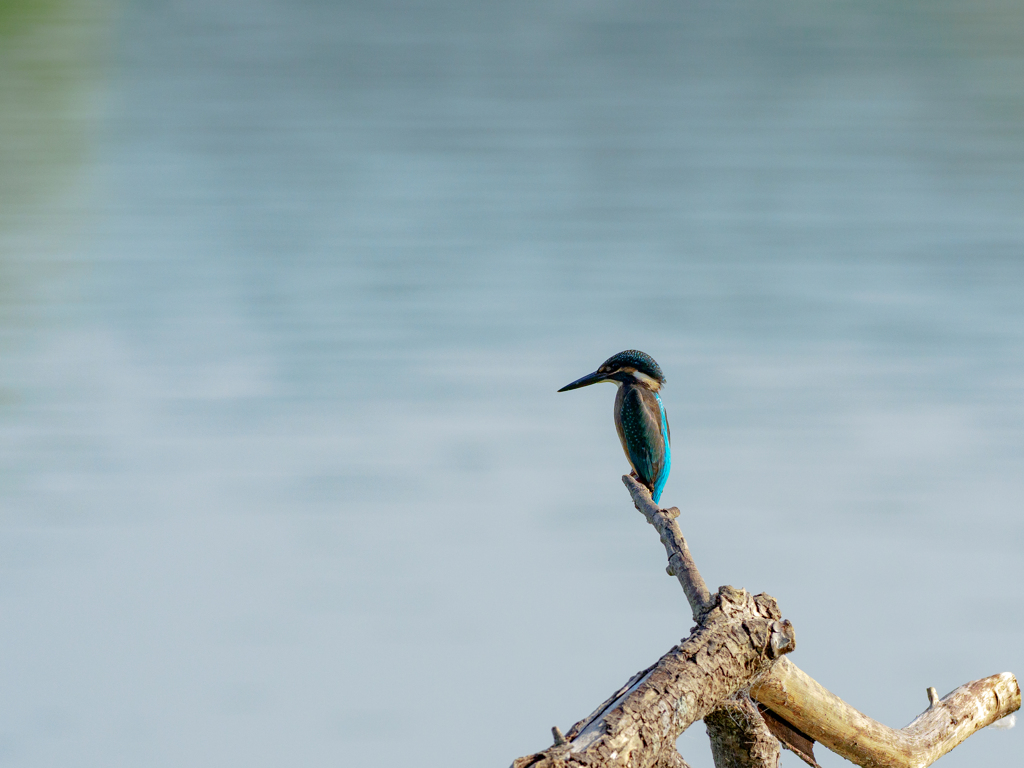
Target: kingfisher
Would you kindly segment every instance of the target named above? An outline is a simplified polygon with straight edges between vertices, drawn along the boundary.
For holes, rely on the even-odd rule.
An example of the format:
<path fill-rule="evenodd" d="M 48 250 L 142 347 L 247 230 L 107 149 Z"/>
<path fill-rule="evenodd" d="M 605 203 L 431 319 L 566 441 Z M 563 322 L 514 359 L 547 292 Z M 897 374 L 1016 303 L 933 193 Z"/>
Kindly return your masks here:
<path fill-rule="evenodd" d="M 619 439 L 636 478 L 650 490 L 655 504 L 659 501 L 670 471 L 671 462 L 670 431 L 666 414 L 659 391 L 666 380 L 660 367 L 652 357 L 638 350 L 626 350 L 610 357 L 594 372 L 582 377 L 558 390 L 563 392 L 602 382 L 612 382 L 618 389 L 614 406 L 614 422 Z"/>

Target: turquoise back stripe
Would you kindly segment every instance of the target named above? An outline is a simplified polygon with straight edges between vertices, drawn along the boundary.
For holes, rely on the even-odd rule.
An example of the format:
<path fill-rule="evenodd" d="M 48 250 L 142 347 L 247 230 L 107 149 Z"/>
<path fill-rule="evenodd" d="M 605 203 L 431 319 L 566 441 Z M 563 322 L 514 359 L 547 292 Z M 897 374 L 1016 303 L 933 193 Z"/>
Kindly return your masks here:
<path fill-rule="evenodd" d="M 654 393 L 656 399 L 658 403 L 661 417 L 661 434 L 664 445 L 664 465 L 659 475 L 655 480 L 654 489 L 652 496 L 654 502 L 658 504 L 669 475 L 671 466 L 671 448 L 668 435 L 667 419 L 664 407 L 661 399 L 659 393 Z"/>

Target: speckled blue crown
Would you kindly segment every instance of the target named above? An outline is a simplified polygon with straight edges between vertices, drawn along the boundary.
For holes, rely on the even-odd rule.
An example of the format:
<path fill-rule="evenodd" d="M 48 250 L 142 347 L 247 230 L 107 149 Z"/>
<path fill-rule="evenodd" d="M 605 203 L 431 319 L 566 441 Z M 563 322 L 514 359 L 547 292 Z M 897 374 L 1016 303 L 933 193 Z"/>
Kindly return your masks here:
<path fill-rule="evenodd" d="M 611 357 L 602 364 L 601 369 L 614 369 L 626 366 L 632 367 L 662 383 L 666 382 L 662 369 L 650 355 L 638 350 L 626 350 Z"/>

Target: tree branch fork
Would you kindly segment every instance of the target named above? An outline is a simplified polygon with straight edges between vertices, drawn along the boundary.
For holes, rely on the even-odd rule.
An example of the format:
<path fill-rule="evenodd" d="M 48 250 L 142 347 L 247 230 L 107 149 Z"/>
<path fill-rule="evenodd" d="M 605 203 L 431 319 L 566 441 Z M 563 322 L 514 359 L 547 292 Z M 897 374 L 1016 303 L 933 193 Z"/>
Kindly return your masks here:
<path fill-rule="evenodd" d="M 674 746 L 678 736 L 699 718 L 707 727 L 716 768 L 777 768 L 781 744 L 815 767 L 812 747 L 815 741 L 864 768 L 925 768 L 979 730 L 1021 708 L 1021 694 L 1016 678 L 1008 672 L 967 683 L 940 699 L 933 688 L 928 689 L 929 707 L 904 729 L 892 729 L 864 715 L 820 685 L 784 656 L 796 648 L 793 625 L 783 618 L 774 598 L 766 594 L 754 595 L 727 585 L 712 594 L 701 577 L 677 522 L 678 508 L 659 509 L 644 486 L 628 475 L 622 478 L 637 508 L 658 532 L 668 557 L 667 572 L 679 580 L 696 623 L 690 636 L 664 654 L 655 664 L 637 673 L 593 712 L 564 733 L 552 728 L 555 743 L 546 750 L 514 760 L 511 768 L 559 768 L 615 766 L 626 768 L 689 768 Z"/>

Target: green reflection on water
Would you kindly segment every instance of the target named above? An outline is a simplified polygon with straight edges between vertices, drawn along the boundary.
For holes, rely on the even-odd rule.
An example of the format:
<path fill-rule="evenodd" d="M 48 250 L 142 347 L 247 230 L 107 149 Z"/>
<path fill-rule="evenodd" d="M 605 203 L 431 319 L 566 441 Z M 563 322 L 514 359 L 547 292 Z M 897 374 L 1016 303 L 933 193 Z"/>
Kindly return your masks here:
<path fill-rule="evenodd" d="M 82 184 L 95 134 L 112 7 L 106 0 L 0 0 L 0 330 L 5 335 L 27 324 L 34 325 L 33 312 L 25 310 L 38 302 L 52 280 L 66 273 L 59 263 L 73 241 L 87 206 Z M 8 349 L 11 340 L 3 339 L 0 348 Z"/>
<path fill-rule="evenodd" d="M 0 205 L 3 211 L 0 227 L 9 228 L 14 218 L 66 191 L 70 177 L 85 161 L 94 124 L 109 6 L 100 0 L 8 0 L 0 3 Z"/>

